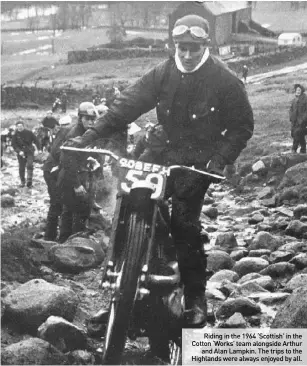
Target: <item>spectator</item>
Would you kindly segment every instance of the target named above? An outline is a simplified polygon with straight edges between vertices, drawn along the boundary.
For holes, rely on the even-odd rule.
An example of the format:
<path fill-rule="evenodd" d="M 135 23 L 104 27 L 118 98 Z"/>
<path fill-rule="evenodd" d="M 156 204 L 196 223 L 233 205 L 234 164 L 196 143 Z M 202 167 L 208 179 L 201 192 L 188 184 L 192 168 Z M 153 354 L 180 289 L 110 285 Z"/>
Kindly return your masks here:
<path fill-rule="evenodd" d="M 294 87 L 295 93 L 295 97 L 291 103 L 289 115 L 291 124 L 291 136 L 293 139 L 292 153 L 296 153 L 299 146 L 300 146 L 300 153 L 306 153 L 306 142 L 305 138 L 307 126 L 307 97 L 305 93 L 305 88 L 300 84 L 295 84 Z"/>
<path fill-rule="evenodd" d="M 249 69 L 248 69 L 247 65 L 244 65 L 243 68 L 242 75 L 244 82 L 245 83 L 246 83 Z"/>
<path fill-rule="evenodd" d="M 33 145 L 34 143 L 39 150 L 39 145 L 36 137 L 32 131 L 25 129 L 24 124 L 21 120 L 16 123 L 16 131 L 12 139 L 12 146 L 17 155 L 19 166 L 19 175 L 21 183 L 19 187 L 24 187 L 26 182 L 25 177 L 25 170 L 27 167 L 27 187 L 32 188 L 33 175 L 34 155 L 35 150 Z"/>
<path fill-rule="evenodd" d="M 67 95 L 65 91 L 63 91 L 60 98 L 61 102 L 61 108 L 63 113 L 66 113 L 67 108 L 67 104 L 68 100 Z"/>

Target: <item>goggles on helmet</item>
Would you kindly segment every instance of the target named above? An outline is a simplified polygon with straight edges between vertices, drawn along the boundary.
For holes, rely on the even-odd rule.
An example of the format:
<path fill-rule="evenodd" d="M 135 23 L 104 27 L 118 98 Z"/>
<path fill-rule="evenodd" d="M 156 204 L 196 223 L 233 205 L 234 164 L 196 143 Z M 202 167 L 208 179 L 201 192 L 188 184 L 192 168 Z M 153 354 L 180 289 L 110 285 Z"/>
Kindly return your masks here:
<path fill-rule="evenodd" d="M 187 32 L 190 32 L 191 36 L 195 38 L 206 39 L 207 39 L 209 35 L 207 33 L 204 29 L 198 26 L 195 26 L 189 27 L 185 25 L 181 25 L 177 26 L 173 29 L 172 34 L 173 37 L 177 37 L 183 35 Z"/>

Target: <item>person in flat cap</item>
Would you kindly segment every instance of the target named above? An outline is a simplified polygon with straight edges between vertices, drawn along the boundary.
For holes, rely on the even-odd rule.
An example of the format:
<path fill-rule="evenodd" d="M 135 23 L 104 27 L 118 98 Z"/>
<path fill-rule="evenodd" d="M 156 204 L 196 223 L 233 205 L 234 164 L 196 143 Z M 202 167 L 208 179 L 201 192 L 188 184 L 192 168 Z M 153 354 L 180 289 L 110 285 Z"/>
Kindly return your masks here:
<path fill-rule="evenodd" d="M 177 20 L 172 32 L 175 48 L 175 55 L 164 61 L 141 77 L 137 82 L 122 91 L 104 115 L 81 137 L 71 142 L 80 147 L 86 146 L 100 137 L 107 137 L 118 131 L 126 131 L 128 125 L 145 113 L 156 107 L 159 128 L 152 129 L 153 133 L 164 131 L 159 153 L 157 153 L 157 138 L 147 138 L 147 148 L 150 148 L 150 141 L 155 141 L 154 150 L 154 163 L 167 165 L 178 164 L 192 166 L 205 170 L 221 173 L 227 164 L 233 164 L 253 134 L 254 123 L 253 114 L 243 83 L 220 61 L 209 53 L 209 25 L 207 20 L 197 15 L 191 14 Z M 202 327 L 206 324 L 207 310 L 205 294 L 206 282 L 206 258 L 201 237 L 201 225 L 199 219 L 204 197 L 210 183 L 187 173 L 175 179 L 175 192 L 172 196 L 171 230 L 177 253 L 185 299 L 184 327 Z M 151 160 L 147 150 L 145 159 Z"/>
<path fill-rule="evenodd" d="M 306 154 L 306 143 L 305 136 L 307 133 L 307 97 L 305 93 L 305 88 L 300 84 L 295 84 L 294 86 L 295 96 L 291 103 L 289 114 L 291 125 L 291 136 L 293 139 L 292 152 L 296 153 L 299 146 L 300 148 L 300 153 Z"/>

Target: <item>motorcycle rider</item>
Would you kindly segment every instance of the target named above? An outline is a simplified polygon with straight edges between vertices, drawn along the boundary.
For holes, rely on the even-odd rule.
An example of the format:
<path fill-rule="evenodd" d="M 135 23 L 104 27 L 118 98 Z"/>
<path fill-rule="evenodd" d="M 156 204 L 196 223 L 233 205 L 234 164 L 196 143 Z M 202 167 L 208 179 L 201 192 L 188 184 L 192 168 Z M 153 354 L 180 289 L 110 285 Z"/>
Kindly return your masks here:
<path fill-rule="evenodd" d="M 35 150 L 33 144 L 35 144 L 38 150 L 40 149 L 38 141 L 36 137 L 32 131 L 25 129 L 24 124 L 21 120 L 16 123 L 16 131 L 12 138 L 12 146 L 17 155 L 19 166 L 19 175 L 21 182 L 20 187 L 24 187 L 26 182 L 25 179 L 25 170 L 27 167 L 27 187 L 32 188 L 33 173 L 34 155 Z"/>
<path fill-rule="evenodd" d="M 89 217 L 90 213 L 90 200 L 94 197 L 90 197 L 90 193 L 85 189 L 88 185 L 88 170 L 86 166 L 88 162 L 86 160 L 88 156 L 72 154 L 66 151 L 60 154 L 61 167 L 58 179 L 57 186 L 62 195 L 63 208 L 61 218 L 59 241 L 61 243 L 65 242 L 70 235 L 86 229 L 86 221 Z M 89 128 L 93 126 L 98 115 L 96 108 L 92 102 L 84 102 L 79 105 L 78 112 L 78 123 L 72 127 L 66 136 L 67 139 L 83 135 Z"/>
<path fill-rule="evenodd" d="M 210 54 L 208 47 L 209 41 L 209 25 L 207 20 L 197 15 L 187 15 L 177 20 L 172 32 L 175 48 L 175 56 L 163 62 L 147 73 L 131 86 L 123 90 L 106 112 L 81 138 L 77 138 L 70 142 L 76 146 L 84 147 L 100 137 L 107 137 L 116 132 L 125 131 L 128 125 L 143 114 L 156 107 L 159 127 L 159 136 L 162 136 L 161 153 L 157 154 L 157 139 L 154 139 L 155 164 L 174 164 L 193 165 L 197 168 L 220 173 L 226 165 L 234 162 L 253 134 L 254 121 L 253 114 L 243 83 L 220 61 Z M 199 219 L 204 197 L 210 183 L 190 173 L 176 177 L 174 184 L 175 192 L 172 197 L 172 209 L 171 226 L 172 236 L 175 244 L 184 291 L 186 310 L 184 315 L 185 327 L 202 327 L 206 324 L 207 310 L 205 294 L 206 282 L 206 257 L 203 251 L 201 237 L 201 227 Z M 163 135 L 161 128 L 166 133 L 167 140 Z"/>
<path fill-rule="evenodd" d="M 57 186 L 58 172 L 59 174 L 60 155 L 61 151 L 60 148 L 65 140 L 67 135 L 70 130 L 71 119 L 68 115 L 60 119 L 58 123 L 53 130 L 54 136 L 53 141 L 50 152 L 43 166 L 43 175 L 48 189 L 48 193 L 50 198 L 50 204 L 47 216 L 47 222 L 44 236 L 44 240 L 55 241 L 57 236 L 58 221 L 62 211 L 61 195 Z"/>
<path fill-rule="evenodd" d="M 43 127 L 45 127 L 51 130 L 52 130 L 56 127 L 54 126 L 58 126 L 59 124 L 58 120 L 54 117 L 53 118 L 53 114 L 52 110 L 48 110 L 50 111 L 47 111 L 46 115 L 43 119 L 41 123 Z"/>

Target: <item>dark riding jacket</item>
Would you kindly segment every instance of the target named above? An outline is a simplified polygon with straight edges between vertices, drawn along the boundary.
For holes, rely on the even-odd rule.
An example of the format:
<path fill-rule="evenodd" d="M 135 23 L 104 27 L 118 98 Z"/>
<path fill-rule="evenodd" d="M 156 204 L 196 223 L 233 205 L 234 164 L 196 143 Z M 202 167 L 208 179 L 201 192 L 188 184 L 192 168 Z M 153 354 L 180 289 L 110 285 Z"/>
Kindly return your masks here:
<path fill-rule="evenodd" d="M 25 129 L 21 131 L 16 130 L 16 131 L 12 138 L 12 146 L 14 150 L 18 155 L 22 150 L 26 155 L 28 154 L 32 154 L 34 153 L 34 149 L 33 145 L 34 143 L 39 150 L 39 144 L 37 139 L 33 132 L 29 130 Z"/>
<path fill-rule="evenodd" d="M 227 165 L 234 162 L 252 135 L 254 124 L 253 113 L 242 82 L 221 62 L 213 56 L 209 56 L 208 60 L 196 71 L 190 74 L 180 72 L 177 67 L 173 58 L 166 60 L 150 71 L 141 78 L 133 85 L 123 90 L 111 106 L 108 112 L 97 121 L 93 129 L 99 136 L 106 137 L 117 131 L 121 131 L 143 114 L 156 107 L 158 121 L 164 128 L 168 136 L 167 150 L 174 152 L 174 163 L 189 164 L 198 162 L 205 163 L 216 154 L 223 157 Z"/>
<path fill-rule="evenodd" d="M 295 97 L 292 102 L 290 108 L 289 115 L 292 126 L 292 129 L 303 130 L 307 127 L 307 97 L 305 93 L 302 93 L 299 97 Z"/>

